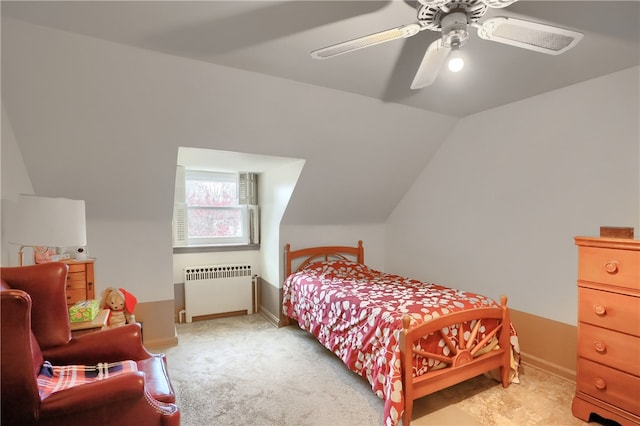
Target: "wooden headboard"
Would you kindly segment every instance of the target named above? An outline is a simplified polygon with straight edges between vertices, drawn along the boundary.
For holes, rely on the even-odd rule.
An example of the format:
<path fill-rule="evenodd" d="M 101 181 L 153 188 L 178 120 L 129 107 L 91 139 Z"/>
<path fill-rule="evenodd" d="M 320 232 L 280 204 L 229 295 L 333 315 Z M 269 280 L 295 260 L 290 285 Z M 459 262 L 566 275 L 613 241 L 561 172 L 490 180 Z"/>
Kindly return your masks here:
<path fill-rule="evenodd" d="M 364 251 L 361 239 L 356 247 L 342 246 L 332 246 L 314 247 L 296 250 L 292 251 L 289 243 L 285 245 L 285 278 L 292 274 L 291 273 L 300 271 L 312 262 L 319 261 L 337 260 L 341 259 L 346 260 L 354 260 L 358 263 L 364 263 Z M 293 260 L 303 258 L 298 266 L 294 269 L 292 266 Z"/>

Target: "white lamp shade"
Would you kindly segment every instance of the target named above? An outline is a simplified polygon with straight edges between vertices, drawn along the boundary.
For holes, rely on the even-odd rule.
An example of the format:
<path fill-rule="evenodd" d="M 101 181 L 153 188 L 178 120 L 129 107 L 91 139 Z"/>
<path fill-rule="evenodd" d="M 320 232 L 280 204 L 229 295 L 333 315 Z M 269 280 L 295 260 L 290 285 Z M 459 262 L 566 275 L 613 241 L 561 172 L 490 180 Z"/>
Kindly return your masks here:
<path fill-rule="evenodd" d="M 85 205 L 84 200 L 74 200 L 62 198 L 52 198 L 29 195 L 20 195 L 16 205 L 14 220 L 7 228 L 10 243 L 26 246 L 66 247 L 73 246 L 86 246 L 86 228 Z"/>

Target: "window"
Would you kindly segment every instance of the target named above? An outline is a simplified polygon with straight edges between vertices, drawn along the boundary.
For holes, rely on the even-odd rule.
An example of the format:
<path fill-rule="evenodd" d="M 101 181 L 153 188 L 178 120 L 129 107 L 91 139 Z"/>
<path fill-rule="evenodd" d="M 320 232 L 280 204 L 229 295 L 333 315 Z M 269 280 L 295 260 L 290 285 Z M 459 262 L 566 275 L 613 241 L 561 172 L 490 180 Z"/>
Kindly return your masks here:
<path fill-rule="evenodd" d="M 185 170 L 179 166 L 176 176 L 176 205 L 174 211 L 174 246 L 200 246 L 223 245 L 257 244 L 259 231 L 256 189 L 257 180 L 255 174 L 245 173 L 239 174 L 192 170 Z"/>

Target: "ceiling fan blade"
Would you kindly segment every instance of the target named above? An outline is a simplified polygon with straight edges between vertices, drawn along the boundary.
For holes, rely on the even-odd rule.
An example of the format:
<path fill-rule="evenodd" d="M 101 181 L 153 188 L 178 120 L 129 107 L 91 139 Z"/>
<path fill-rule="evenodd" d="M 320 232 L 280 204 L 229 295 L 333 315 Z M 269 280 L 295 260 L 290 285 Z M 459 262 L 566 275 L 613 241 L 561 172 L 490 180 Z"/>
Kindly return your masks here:
<path fill-rule="evenodd" d="M 484 3 L 486 3 L 488 7 L 493 8 L 503 8 L 508 6 L 517 1 L 518 0 L 484 0 Z"/>
<path fill-rule="evenodd" d="M 451 48 L 443 46 L 442 39 L 438 39 L 430 44 L 420 65 L 411 85 L 411 89 L 419 89 L 430 85 L 434 82 L 451 51 Z"/>
<path fill-rule="evenodd" d="M 423 29 L 419 24 L 408 24 L 380 32 L 333 45 L 312 51 L 311 56 L 315 59 L 326 59 L 375 45 L 402 38 L 407 38 L 413 36 Z"/>
<path fill-rule="evenodd" d="M 561 54 L 574 47 L 583 37 L 582 33 L 545 24 L 508 17 L 496 17 L 485 20 L 483 23 L 473 25 L 478 28 L 478 36 L 483 39 L 502 43 L 547 54 L 556 55 Z"/>

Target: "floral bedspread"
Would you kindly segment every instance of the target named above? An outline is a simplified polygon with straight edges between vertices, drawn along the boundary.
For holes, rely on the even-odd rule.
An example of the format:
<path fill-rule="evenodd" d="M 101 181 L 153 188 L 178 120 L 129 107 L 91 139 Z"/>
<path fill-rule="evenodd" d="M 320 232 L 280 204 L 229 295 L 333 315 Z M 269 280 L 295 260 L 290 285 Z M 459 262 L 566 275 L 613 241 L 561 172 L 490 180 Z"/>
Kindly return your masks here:
<path fill-rule="evenodd" d="M 384 425 L 393 426 L 400 422 L 404 408 L 404 394 L 402 390 L 402 377 L 399 338 L 402 327 L 401 316 L 410 315 L 413 321 L 422 322 L 453 312 L 467 309 L 500 306 L 488 297 L 377 271 L 355 262 L 339 260 L 313 263 L 304 270 L 293 274 L 285 281 L 283 289 L 283 307 L 285 315 L 296 320 L 301 328 L 314 334 L 319 342 L 338 356 L 348 368 L 366 378 L 376 394 L 385 401 L 384 410 Z M 448 349 L 441 338 L 431 338 L 420 344 L 430 352 L 448 354 Z M 414 361 L 413 370 L 414 376 L 441 366 L 439 361 L 430 360 Z M 517 337 L 512 329 L 512 344 L 517 352 Z M 457 330 L 452 328 L 450 338 L 455 342 Z M 476 339 L 481 339 L 487 331 L 484 326 Z"/>

